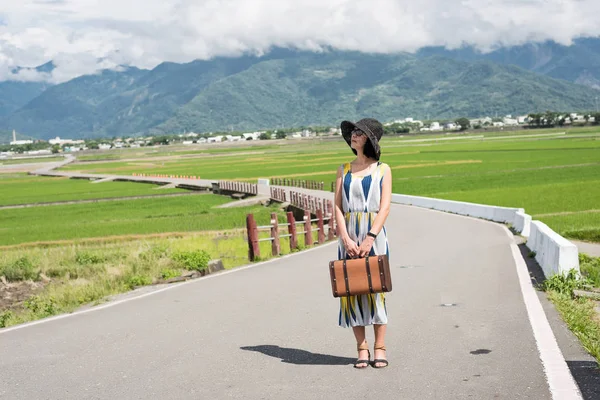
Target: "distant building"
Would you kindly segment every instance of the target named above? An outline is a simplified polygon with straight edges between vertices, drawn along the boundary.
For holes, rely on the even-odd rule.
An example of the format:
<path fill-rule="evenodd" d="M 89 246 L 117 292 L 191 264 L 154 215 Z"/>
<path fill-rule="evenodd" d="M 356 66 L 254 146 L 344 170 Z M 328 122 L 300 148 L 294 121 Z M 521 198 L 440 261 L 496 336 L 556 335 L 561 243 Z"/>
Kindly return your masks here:
<path fill-rule="evenodd" d="M 253 132 L 251 133 L 244 133 L 242 134 L 243 140 L 257 140 L 259 139 L 261 134 L 265 132 Z"/>
<path fill-rule="evenodd" d="M 33 144 L 33 140 L 17 140 L 16 137 L 16 132 L 17 131 L 13 130 L 13 139 L 10 143 L 10 145 L 18 145 Z"/>
<path fill-rule="evenodd" d="M 58 136 L 54 139 L 50 139 L 49 142 L 52 145 L 61 145 L 59 146 L 70 144 L 83 144 L 86 142 L 83 140 L 78 140 L 62 139 Z"/>
<path fill-rule="evenodd" d="M 215 136 L 213 137 L 209 137 L 208 139 L 208 143 L 218 143 L 222 142 L 223 136 Z"/>
<path fill-rule="evenodd" d="M 521 124 L 525 124 L 528 120 L 528 116 L 518 116 L 517 119 L 518 123 Z"/>
<path fill-rule="evenodd" d="M 452 122 L 451 122 L 444 125 L 444 129 L 449 130 L 454 130 L 459 129 L 459 126 L 456 124 Z"/>

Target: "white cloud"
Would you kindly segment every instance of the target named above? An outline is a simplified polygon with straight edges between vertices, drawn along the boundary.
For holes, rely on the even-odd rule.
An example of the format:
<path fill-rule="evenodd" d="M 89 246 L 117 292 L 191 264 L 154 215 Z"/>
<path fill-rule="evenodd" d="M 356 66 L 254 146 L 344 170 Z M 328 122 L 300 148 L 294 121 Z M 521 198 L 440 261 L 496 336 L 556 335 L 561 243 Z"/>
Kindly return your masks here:
<path fill-rule="evenodd" d="M 407 0 L 219 0 L 0 0 L 0 79 L 65 81 L 76 76 L 123 65 L 151 68 L 164 61 L 182 62 L 222 55 L 238 55 L 244 52 L 263 53 L 276 46 L 315 50 L 330 46 L 338 49 L 371 52 L 414 51 L 425 46 L 443 46 L 455 48 L 468 43 L 486 51 L 499 46 L 519 45 L 531 41 L 554 40 L 567 46 L 576 37 L 600 35 L 597 17 L 600 13 L 600 2 L 594 0 Z M 42 74 L 32 70 L 21 70 L 17 75 L 11 71 L 17 66 L 33 67 L 54 59 L 56 69 L 50 74 Z"/>

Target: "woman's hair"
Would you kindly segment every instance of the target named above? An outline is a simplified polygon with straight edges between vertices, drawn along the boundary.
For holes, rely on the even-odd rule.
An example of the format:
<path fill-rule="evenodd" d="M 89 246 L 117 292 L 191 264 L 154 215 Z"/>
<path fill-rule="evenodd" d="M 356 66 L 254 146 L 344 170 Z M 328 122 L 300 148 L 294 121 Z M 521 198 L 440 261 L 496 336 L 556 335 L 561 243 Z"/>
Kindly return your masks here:
<path fill-rule="evenodd" d="M 376 153 L 370 140 L 367 140 L 365 143 L 363 150 L 365 156 L 376 160 L 379 161 L 379 158 Z"/>
<path fill-rule="evenodd" d="M 377 161 L 379 161 L 379 158 L 376 153 L 371 142 L 368 138 L 365 142 L 364 149 L 363 147 L 363 152 L 365 156 L 376 160 Z M 357 155 L 357 151 L 356 150 L 352 148 L 352 152 L 356 155 Z"/>

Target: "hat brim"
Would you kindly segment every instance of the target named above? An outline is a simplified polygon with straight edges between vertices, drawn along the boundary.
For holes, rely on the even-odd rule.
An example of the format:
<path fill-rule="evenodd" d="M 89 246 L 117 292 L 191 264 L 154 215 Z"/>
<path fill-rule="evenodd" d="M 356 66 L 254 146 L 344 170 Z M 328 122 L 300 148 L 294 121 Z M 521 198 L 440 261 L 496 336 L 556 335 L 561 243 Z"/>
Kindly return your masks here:
<path fill-rule="evenodd" d="M 341 127 L 342 135 L 349 146 L 351 145 L 351 138 L 352 132 L 356 127 L 356 126 L 353 122 L 345 120 L 341 122 Z"/>

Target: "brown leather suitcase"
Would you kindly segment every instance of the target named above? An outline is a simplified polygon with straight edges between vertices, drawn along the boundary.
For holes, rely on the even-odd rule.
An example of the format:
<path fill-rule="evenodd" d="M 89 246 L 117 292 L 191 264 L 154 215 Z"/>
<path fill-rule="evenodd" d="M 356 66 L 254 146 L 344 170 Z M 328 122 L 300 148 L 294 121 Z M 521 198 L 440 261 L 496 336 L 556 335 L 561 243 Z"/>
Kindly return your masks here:
<path fill-rule="evenodd" d="M 385 254 L 363 258 L 331 261 L 329 265 L 333 296 L 336 297 L 373 293 L 390 292 L 392 289 L 392 284 L 388 258 Z"/>

